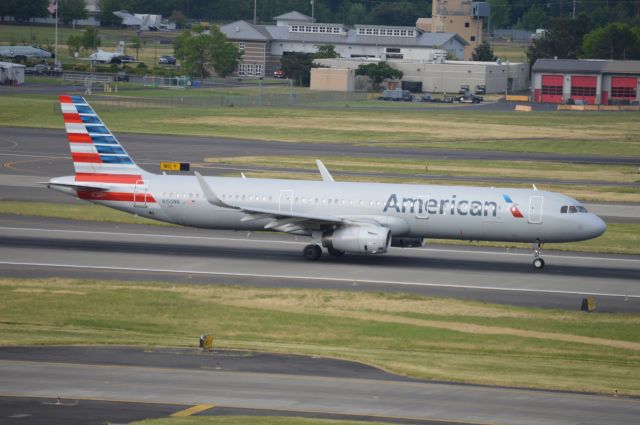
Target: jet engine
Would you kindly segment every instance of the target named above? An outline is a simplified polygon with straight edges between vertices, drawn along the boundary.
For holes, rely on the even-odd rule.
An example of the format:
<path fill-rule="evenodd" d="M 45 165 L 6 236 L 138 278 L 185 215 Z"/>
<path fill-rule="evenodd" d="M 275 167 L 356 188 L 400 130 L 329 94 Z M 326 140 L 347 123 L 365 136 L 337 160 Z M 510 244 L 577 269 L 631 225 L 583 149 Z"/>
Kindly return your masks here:
<path fill-rule="evenodd" d="M 350 226 L 323 233 L 322 240 L 322 244 L 324 247 L 338 251 L 362 253 L 385 253 L 390 245 L 391 241 L 391 233 L 389 228 L 377 226 Z"/>

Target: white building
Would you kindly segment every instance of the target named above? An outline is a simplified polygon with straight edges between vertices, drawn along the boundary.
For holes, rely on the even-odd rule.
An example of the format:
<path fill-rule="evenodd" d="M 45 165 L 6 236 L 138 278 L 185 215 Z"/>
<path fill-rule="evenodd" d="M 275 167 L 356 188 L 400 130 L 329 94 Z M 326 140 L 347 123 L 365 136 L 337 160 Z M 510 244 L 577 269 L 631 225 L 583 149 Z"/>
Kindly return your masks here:
<path fill-rule="evenodd" d="M 0 62 L 0 85 L 19 85 L 24 84 L 25 78 L 25 66 L 20 64 L 13 63 L 7 62 Z"/>
<path fill-rule="evenodd" d="M 236 42 L 244 52 L 237 74 L 241 76 L 258 76 L 269 75 L 280 66 L 280 57 L 288 53 L 296 52 L 315 53 L 320 45 L 333 45 L 340 56 L 346 58 L 365 58 L 383 60 L 391 59 L 430 60 L 447 52 L 458 59 L 463 59 L 466 42 L 455 33 L 436 33 L 424 32 L 416 27 L 363 25 L 355 25 L 352 29 L 342 24 L 316 23 L 314 19 L 298 12 L 292 12 L 275 17 L 276 25 L 254 25 L 246 21 L 237 21 L 220 28 L 230 41 Z"/>
<path fill-rule="evenodd" d="M 455 61 L 426 61 L 390 59 L 386 61 L 390 66 L 403 72 L 402 82 L 418 83 L 422 92 L 439 92 L 457 93 L 462 85 L 467 85 L 473 91 L 479 86 L 484 86 L 486 93 L 506 93 L 523 91 L 529 89 L 529 67 L 526 63 Z M 337 58 L 339 59 L 318 59 L 313 62 L 330 68 L 345 69 L 357 69 L 359 65 L 369 62 L 360 59 Z"/>

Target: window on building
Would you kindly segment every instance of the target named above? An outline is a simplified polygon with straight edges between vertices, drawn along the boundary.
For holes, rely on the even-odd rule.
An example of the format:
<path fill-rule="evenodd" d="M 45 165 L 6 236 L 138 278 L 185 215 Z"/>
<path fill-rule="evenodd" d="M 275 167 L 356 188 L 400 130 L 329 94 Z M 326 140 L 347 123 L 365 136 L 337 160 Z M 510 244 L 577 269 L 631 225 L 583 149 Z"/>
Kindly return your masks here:
<path fill-rule="evenodd" d="M 595 97 L 596 95 L 596 87 L 586 87 L 572 86 L 571 91 L 571 95 L 574 96 L 578 96 Z"/>
<path fill-rule="evenodd" d="M 464 26 L 466 27 L 464 28 L 469 28 L 470 26 L 469 22 L 465 22 Z"/>
<path fill-rule="evenodd" d="M 238 48 L 241 49 L 245 49 L 246 47 L 246 43 L 244 42 L 239 42 L 238 44 Z"/>
<path fill-rule="evenodd" d="M 470 39 L 470 41 L 474 42 L 475 40 L 476 42 L 476 37 L 475 36 L 471 36 Z"/>
<path fill-rule="evenodd" d="M 545 86 L 543 85 L 541 90 L 543 95 L 560 95 L 560 97 L 563 93 L 563 87 L 561 86 Z"/>
<path fill-rule="evenodd" d="M 611 92 L 611 96 L 614 98 L 620 98 L 635 99 L 637 96 L 637 92 L 636 88 L 630 87 L 612 87 Z"/>
<path fill-rule="evenodd" d="M 260 77 L 263 76 L 263 64 L 256 64 L 255 67 L 255 76 L 256 76 Z"/>

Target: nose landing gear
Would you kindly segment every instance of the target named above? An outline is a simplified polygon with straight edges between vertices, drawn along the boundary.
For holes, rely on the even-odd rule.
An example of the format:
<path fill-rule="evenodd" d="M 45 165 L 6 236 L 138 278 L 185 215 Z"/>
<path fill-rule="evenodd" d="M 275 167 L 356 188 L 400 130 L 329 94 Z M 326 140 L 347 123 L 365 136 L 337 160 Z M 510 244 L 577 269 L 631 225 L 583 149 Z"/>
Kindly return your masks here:
<path fill-rule="evenodd" d="M 545 264 L 545 260 L 541 257 L 542 253 L 542 244 L 540 240 L 538 240 L 533 244 L 534 250 L 534 254 L 533 267 L 538 270 L 544 268 Z"/>

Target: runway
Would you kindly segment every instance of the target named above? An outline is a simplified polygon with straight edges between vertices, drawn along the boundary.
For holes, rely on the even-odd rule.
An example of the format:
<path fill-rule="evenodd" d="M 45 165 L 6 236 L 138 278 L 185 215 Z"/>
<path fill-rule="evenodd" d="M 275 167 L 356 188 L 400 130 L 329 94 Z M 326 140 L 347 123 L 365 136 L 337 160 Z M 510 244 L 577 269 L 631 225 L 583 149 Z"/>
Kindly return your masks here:
<path fill-rule="evenodd" d="M 339 372 L 309 375 L 304 373 L 292 374 L 275 371 L 251 371 L 208 368 L 179 368 L 157 366 L 156 357 L 187 356 L 186 362 L 205 363 L 205 356 L 180 352 L 148 353 L 146 365 L 81 362 L 76 360 L 49 361 L 45 349 L 37 360 L 33 355 L 39 349 L 25 349 L 32 354 L 30 361 L 11 360 L 5 349 L 0 349 L 0 396 L 41 397 L 59 397 L 64 401 L 80 400 L 78 404 L 94 400 L 150 404 L 167 408 L 165 414 L 182 408 L 195 405 L 209 407 L 201 414 L 215 414 L 218 408 L 238 409 L 237 414 L 246 409 L 266 410 L 270 414 L 380 419 L 401 423 L 432 424 L 503 424 L 507 425 L 534 424 L 562 425 L 577 424 L 633 424 L 640 413 L 640 400 L 632 398 L 496 387 L 413 381 L 402 379 L 382 379 L 364 374 L 360 377 L 340 376 Z M 107 348 L 103 354 L 123 360 L 134 348 L 119 353 L 118 348 Z M 73 357 L 75 348 L 61 348 Z M 332 360 L 317 359 L 318 365 Z"/>
<path fill-rule="evenodd" d="M 532 253 L 499 249 L 479 249 L 450 246 L 429 246 L 419 249 L 394 249 L 372 262 L 369 256 L 351 255 L 338 258 L 324 256 L 316 263 L 303 260 L 301 250 L 308 240 L 279 234 L 197 230 L 174 227 L 142 226 L 87 222 L 5 215 L 1 216 L 0 273 L 5 276 L 30 277 L 60 276 L 89 278 L 159 280 L 198 283 L 225 283 L 308 288 L 327 288 L 357 290 L 403 291 L 531 306 L 578 309 L 584 296 L 596 296 L 599 311 L 640 312 L 640 258 L 629 256 L 584 255 L 556 253 L 545 255 L 548 266 L 541 272 L 530 267 Z"/>

